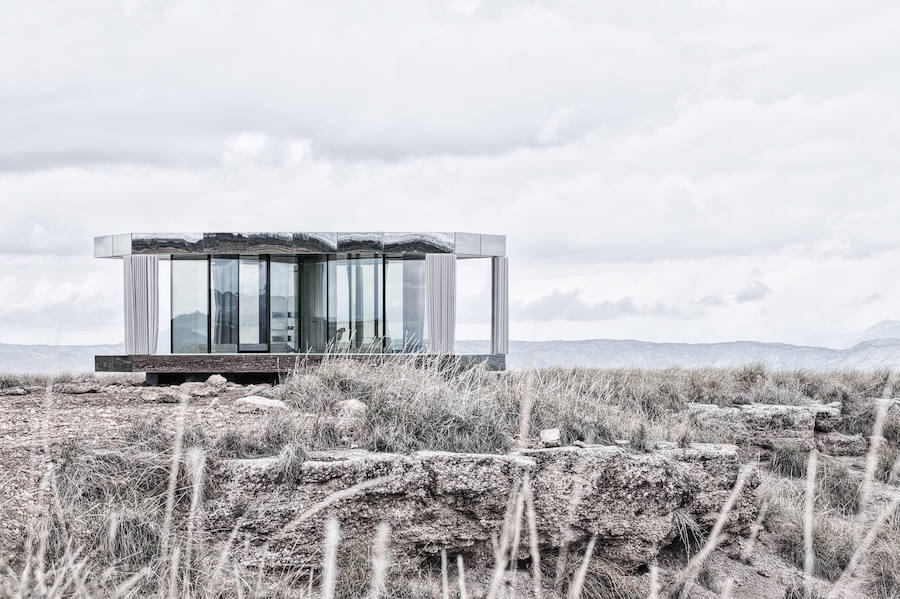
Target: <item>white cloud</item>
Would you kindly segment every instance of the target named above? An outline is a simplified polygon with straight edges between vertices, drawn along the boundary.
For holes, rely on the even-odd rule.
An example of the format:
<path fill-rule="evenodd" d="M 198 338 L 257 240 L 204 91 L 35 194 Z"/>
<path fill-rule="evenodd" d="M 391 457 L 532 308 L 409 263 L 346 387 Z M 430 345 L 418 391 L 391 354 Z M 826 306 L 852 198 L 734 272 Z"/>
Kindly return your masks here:
<path fill-rule="evenodd" d="M 444 2 L 405 0 L 387 7 L 351 0 L 311 5 L 275 0 L 243 5 L 185 1 L 90 0 L 77 6 L 40 0 L 0 8 L 0 55 L 17 57 L 0 63 L 0 254 L 0 277 L 14 275 L 19 292 L 0 294 L 0 342 L 40 328 L 39 312 L 17 302 L 37 290 L 62 299 L 73 285 L 80 303 L 116 283 L 106 264 L 90 259 L 92 235 L 132 230 L 339 229 L 483 230 L 508 233 L 513 297 L 523 311 L 513 337 L 614 336 L 688 340 L 751 337 L 790 341 L 830 325 L 850 332 L 891 316 L 900 290 L 877 273 L 893 270 L 900 224 L 900 71 L 896 32 L 900 27 L 900 6 L 888 1 L 860 4 L 850 13 L 838 2 L 677 3 L 522 3 L 506 0 Z M 97 329 L 96 314 L 74 313 L 70 324 L 87 334 Z M 525 321 L 551 307 L 586 320 Z M 60 259 L 79 259 L 77 270 L 57 269 Z M 833 291 L 810 296 L 821 285 Z"/>
<path fill-rule="evenodd" d="M 757 280 L 752 282 L 746 287 L 738 292 L 735 296 L 735 301 L 739 303 L 753 302 L 761 300 L 771 292 L 770 288 L 761 281 Z"/>

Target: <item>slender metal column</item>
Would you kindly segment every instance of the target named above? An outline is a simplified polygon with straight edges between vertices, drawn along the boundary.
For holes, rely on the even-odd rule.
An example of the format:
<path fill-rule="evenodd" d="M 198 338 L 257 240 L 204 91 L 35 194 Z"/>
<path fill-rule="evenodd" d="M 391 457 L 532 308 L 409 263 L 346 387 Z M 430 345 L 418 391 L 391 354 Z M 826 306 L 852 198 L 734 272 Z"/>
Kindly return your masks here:
<path fill-rule="evenodd" d="M 508 330 L 509 324 L 508 273 L 508 257 L 492 257 L 492 315 L 491 338 L 491 354 L 507 354 L 509 337 Z"/>
<path fill-rule="evenodd" d="M 124 291 L 125 350 L 128 355 L 152 354 L 156 352 L 159 327 L 158 255 L 125 255 L 123 259 Z"/>
<path fill-rule="evenodd" d="M 452 354 L 454 350 L 456 318 L 456 254 L 426 254 L 425 270 L 426 296 L 426 306 L 429 340 L 429 353 L 436 354 Z"/>

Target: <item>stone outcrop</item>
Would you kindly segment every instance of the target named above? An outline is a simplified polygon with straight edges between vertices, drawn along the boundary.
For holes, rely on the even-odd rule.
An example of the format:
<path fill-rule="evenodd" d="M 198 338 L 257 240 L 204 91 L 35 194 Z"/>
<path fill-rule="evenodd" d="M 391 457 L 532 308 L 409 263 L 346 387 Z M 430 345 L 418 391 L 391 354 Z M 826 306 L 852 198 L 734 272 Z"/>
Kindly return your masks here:
<path fill-rule="evenodd" d="M 770 450 L 784 448 L 809 450 L 815 447 L 814 431 L 815 427 L 815 413 L 809 406 L 797 406 L 766 404 L 753 404 L 730 407 L 720 407 L 714 404 L 688 404 L 689 414 L 701 427 L 717 430 L 733 443 L 740 445 L 751 445 Z"/>
<path fill-rule="evenodd" d="M 254 395 L 252 395 L 235 400 L 235 404 L 240 411 L 252 412 L 257 411 L 285 410 L 289 407 L 281 400 Z"/>
<path fill-rule="evenodd" d="M 827 455 L 836 456 L 860 456 L 866 454 L 868 450 L 868 443 L 867 439 L 860 435 L 848 435 L 833 431 L 816 435 L 816 444 L 819 451 Z"/>
<path fill-rule="evenodd" d="M 223 461 L 213 473 L 215 493 L 207 502 L 205 527 L 223 541 L 238 524 L 234 552 L 247 565 L 263 563 L 269 568 L 294 567 L 317 563 L 321 555 L 324 517 L 331 516 L 340 520 L 343 539 L 369 543 L 374 528 L 384 520 L 392 526 L 391 550 L 417 556 L 437 553 L 443 548 L 490 562 L 492 554 L 492 540 L 501 534 L 504 517 L 526 474 L 532 480 L 541 551 L 557 551 L 567 536 L 576 546 L 597 535 L 597 555 L 630 569 L 645 565 L 676 537 L 675 512 L 680 510 L 709 527 L 731 491 L 741 465 L 736 446 L 696 445 L 686 449 L 674 447 L 650 453 L 631 452 L 619 447 L 562 448 L 528 450 L 522 455 L 487 455 L 421 452 L 410 455 L 383 454 L 349 450 L 314 454 L 301 467 L 299 476 L 285 482 L 277 458 Z M 746 531 L 753 519 L 756 505 L 751 493 L 758 480 L 753 476 L 729 519 L 728 532 Z M 312 517 L 303 514 L 339 493 L 360 485 L 367 487 L 332 502 Z M 527 557 L 527 542 L 522 542 L 522 558 Z"/>
<path fill-rule="evenodd" d="M 73 381 L 73 382 L 57 384 L 53 386 L 53 390 L 58 393 L 71 394 L 99 393 L 101 389 L 101 384 L 99 381 L 90 380 L 86 381 Z"/>

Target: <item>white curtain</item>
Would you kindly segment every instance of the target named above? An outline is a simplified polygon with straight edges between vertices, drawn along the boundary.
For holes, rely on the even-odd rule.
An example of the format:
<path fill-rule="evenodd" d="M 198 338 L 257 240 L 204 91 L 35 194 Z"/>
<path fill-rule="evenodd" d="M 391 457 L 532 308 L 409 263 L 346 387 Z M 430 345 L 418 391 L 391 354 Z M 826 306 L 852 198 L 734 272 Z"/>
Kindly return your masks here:
<path fill-rule="evenodd" d="M 454 350 L 456 318 L 456 254 L 427 254 L 425 279 L 426 285 L 426 305 L 429 341 L 429 353 L 436 354 L 452 354 Z"/>
<path fill-rule="evenodd" d="M 125 344 L 126 355 L 152 354 L 156 353 L 159 323 L 158 255 L 127 255 L 123 257 L 124 273 L 124 300 Z"/>
<path fill-rule="evenodd" d="M 493 257 L 492 262 L 492 320 L 491 343 L 491 354 L 508 354 L 508 349 L 509 329 L 508 300 L 508 257 Z"/>

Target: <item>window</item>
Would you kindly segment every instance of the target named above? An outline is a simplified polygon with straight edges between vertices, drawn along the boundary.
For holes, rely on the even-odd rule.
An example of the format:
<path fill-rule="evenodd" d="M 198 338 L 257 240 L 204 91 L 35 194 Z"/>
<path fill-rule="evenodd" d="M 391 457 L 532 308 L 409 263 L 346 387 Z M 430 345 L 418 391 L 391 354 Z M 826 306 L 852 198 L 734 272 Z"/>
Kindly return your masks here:
<path fill-rule="evenodd" d="M 172 353 L 207 353 L 209 349 L 208 327 L 209 323 L 208 262 L 206 257 L 181 257 L 173 256 L 171 266 L 171 317 Z"/>
<path fill-rule="evenodd" d="M 328 261 L 326 256 L 302 256 L 300 260 L 300 350 L 305 353 L 324 353 L 328 348 L 328 298 L 327 269 Z"/>
<path fill-rule="evenodd" d="M 335 352 L 382 352 L 383 332 L 382 307 L 383 263 L 380 256 L 367 256 L 352 254 L 340 254 L 329 257 L 328 267 L 329 303 L 329 340 Z"/>
<path fill-rule="evenodd" d="M 298 318 L 298 295 L 299 269 L 297 256 L 272 256 L 270 260 L 270 351 L 275 352 L 296 352 L 299 346 L 297 322 Z"/>
<path fill-rule="evenodd" d="M 216 353 L 235 353 L 238 348 L 238 299 L 239 291 L 238 282 L 239 262 L 236 257 L 211 257 L 210 262 L 210 270 L 211 288 L 210 295 L 211 317 L 211 333 L 212 337 L 211 352 Z"/>
<path fill-rule="evenodd" d="M 425 261 L 424 256 L 405 256 L 401 257 L 386 257 L 385 262 L 385 352 L 415 353 L 424 351 L 425 345 Z"/>
<path fill-rule="evenodd" d="M 239 262 L 239 351 L 254 351 L 263 352 L 268 351 L 268 295 L 267 291 L 268 275 L 268 262 L 264 256 L 257 256 L 241 256 Z"/>

